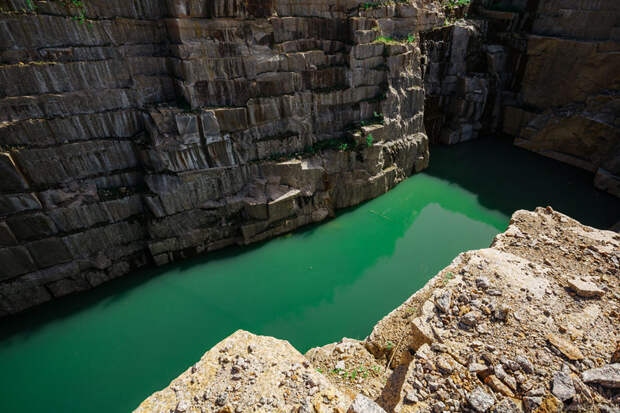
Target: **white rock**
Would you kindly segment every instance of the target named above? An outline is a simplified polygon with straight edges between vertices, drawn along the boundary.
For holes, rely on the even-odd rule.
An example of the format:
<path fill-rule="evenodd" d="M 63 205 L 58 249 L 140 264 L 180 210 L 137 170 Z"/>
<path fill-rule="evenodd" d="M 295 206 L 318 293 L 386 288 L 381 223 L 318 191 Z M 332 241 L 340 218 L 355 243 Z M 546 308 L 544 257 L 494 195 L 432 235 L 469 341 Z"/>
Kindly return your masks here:
<path fill-rule="evenodd" d="M 494 397 L 490 394 L 484 391 L 481 387 L 478 387 L 467 395 L 467 399 L 469 403 L 475 411 L 480 412 L 485 412 L 494 405 L 495 401 Z"/>
<path fill-rule="evenodd" d="M 360 394 L 358 394 L 346 413 L 386 413 L 384 409 L 383 409 L 377 404 L 373 401 L 366 397 Z"/>
<path fill-rule="evenodd" d="M 571 289 L 576 292 L 578 296 L 589 298 L 602 296 L 605 293 L 597 285 L 589 281 L 585 281 L 575 278 L 568 281 L 568 284 Z"/>

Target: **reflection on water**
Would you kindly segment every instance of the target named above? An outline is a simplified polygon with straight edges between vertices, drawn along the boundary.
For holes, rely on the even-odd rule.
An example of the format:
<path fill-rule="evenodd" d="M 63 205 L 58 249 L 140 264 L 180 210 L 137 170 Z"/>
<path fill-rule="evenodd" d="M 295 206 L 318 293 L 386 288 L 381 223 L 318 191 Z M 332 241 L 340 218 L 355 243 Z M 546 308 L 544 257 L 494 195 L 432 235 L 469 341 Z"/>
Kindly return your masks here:
<path fill-rule="evenodd" d="M 590 224 L 606 226 L 618 219 L 618 201 L 592 189 L 589 175 L 496 142 L 483 141 L 446 149 L 433 147 L 432 166 L 427 172 L 413 176 L 386 195 L 345 212 L 329 222 L 249 248 L 229 250 L 117 280 L 88 293 L 58 301 L 3 322 L 0 338 L 1 389 L 0 411 L 15 412 L 49 411 L 114 412 L 129 411 L 150 393 L 165 386 L 214 344 L 238 328 L 287 339 L 301 351 L 346 337 L 364 338 L 381 317 L 392 310 L 463 250 L 487 247 L 496 233 L 503 231 L 513 210 L 549 204 Z"/>

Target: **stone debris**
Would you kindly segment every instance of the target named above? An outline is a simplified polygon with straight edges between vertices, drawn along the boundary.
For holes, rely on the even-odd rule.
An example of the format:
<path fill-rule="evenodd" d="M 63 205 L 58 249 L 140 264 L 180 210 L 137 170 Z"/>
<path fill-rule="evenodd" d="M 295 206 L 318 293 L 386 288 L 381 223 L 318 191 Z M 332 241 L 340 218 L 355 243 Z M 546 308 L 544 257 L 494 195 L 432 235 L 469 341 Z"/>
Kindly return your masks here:
<path fill-rule="evenodd" d="M 451 290 L 445 290 L 439 292 L 435 299 L 435 304 L 439 311 L 443 312 L 444 313 L 448 313 L 450 309 L 451 303 L 452 294 Z"/>
<path fill-rule="evenodd" d="M 586 383 L 594 383 L 599 384 L 604 387 L 613 388 L 620 388 L 620 363 L 615 363 L 613 364 L 609 364 L 602 367 L 587 370 L 582 373 L 582 380 Z"/>
<path fill-rule="evenodd" d="M 556 372 L 553 379 L 552 392 L 556 397 L 562 401 L 565 401 L 571 399 L 575 396 L 575 389 L 572 378 L 569 372 L 563 370 Z"/>
<path fill-rule="evenodd" d="M 485 412 L 495 404 L 495 398 L 481 387 L 477 387 L 467 395 L 467 400 L 472 408 L 477 412 Z"/>
<path fill-rule="evenodd" d="M 166 405 L 182 402 L 191 407 L 193 393 L 202 396 L 206 388 L 212 389 L 208 399 L 210 408 L 233 408 L 233 402 L 246 406 L 246 396 L 235 399 L 235 395 L 248 394 L 258 407 L 296 406 L 303 412 L 324 407 L 350 409 L 375 408 L 371 401 L 387 412 L 403 413 L 414 412 L 559 412 L 565 410 L 606 412 L 618 405 L 617 389 L 620 385 L 620 363 L 606 364 L 618 350 L 617 310 L 620 300 L 618 277 L 620 250 L 620 236 L 616 233 L 589 228 L 548 208 L 538 208 L 535 212 L 516 211 L 506 232 L 497 236 L 491 248 L 463 253 L 421 289 L 380 321 L 364 341 L 346 339 L 309 350 L 304 358 L 295 352 L 295 363 L 301 371 L 283 368 L 282 379 L 285 385 L 275 392 L 263 386 L 264 376 L 245 378 L 263 364 L 255 357 L 268 355 L 261 340 L 251 342 L 252 352 L 247 351 L 248 343 L 243 342 L 234 347 L 215 346 L 228 351 L 216 358 L 226 365 L 226 375 L 212 376 L 198 388 L 186 389 L 187 381 L 171 383 L 176 395 L 189 395 Z M 597 275 L 597 283 L 606 293 L 595 300 L 575 299 L 574 293 L 566 287 L 566 273 Z M 583 255 L 584 247 L 600 250 L 599 256 Z M 242 393 L 227 391 L 228 386 L 241 389 Z M 287 365 L 277 361 L 275 372 Z M 509 313 L 507 317 L 496 316 L 504 309 Z M 561 241 L 564 251 L 558 249 L 555 243 Z M 329 394 L 338 395 L 327 404 Z M 502 294 L 487 294 L 495 288 Z M 212 350 L 202 358 L 209 361 Z"/>
<path fill-rule="evenodd" d="M 522 409 L 510 398 L 506 398 L 501 401 L 497 404 L 491 409 L 491 413 L 521 413 Z"/>
<path fill-rule="evenodd" d="M 604 291 L 597 287 L 595 283 L 588 281 L 584 281 L 578 278 L 575 278 L 568 281 L 568 284 L 571 289 L 576 292 L 579 296 L 588 298 L 597 297 L 601 297 L 604 293 Z"/>
<path fill-rule="evenodd" d="M 620 342 L 619 340 L 616 346 L 616 349 L 610 361 L 610 363 L 620 363 Z"/>
<path fill-rule="evenodd" d="M 256 410 L 293 411 L 306 409 L 320 411 L 326 410 L 345 412 L 351 400 L 339 391 L 298 352 L 287 342 L 269 337 L 259 336 L 240 330 L 219 343 L 205 354 L 200 360 L 177 378 L 165 389 L 156 393 L 141 403 L 136 412 L 153 413 L 157 412 L 184 411 L 243 412 Z"/>
<path fill-rule="evenodd" d="M 568 359 L 573 360 L 580 360 L 584 358 L 584 357 L 579 348 L 572 344 L 567 340 L 557 335 L 553 334 L 548 334 L 547 339 L 552 345 L 565 355 Z"/>
<path fill-rule="evenodd" d="M 347 411 L 347 413 L 385 413 L 385 410 L 383 409 L 373 401 L 362 395 L 358 394 L 351 405 Z"/>

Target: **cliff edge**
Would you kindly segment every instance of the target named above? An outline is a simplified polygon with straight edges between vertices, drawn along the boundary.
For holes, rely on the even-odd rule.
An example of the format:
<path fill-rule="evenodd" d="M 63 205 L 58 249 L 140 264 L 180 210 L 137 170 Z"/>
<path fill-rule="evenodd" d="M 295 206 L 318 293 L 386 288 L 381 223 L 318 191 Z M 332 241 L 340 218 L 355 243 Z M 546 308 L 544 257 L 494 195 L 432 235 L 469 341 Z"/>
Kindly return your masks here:
<path fill-rule="evenodd" d="M 184 373 L 166 389 L 151 396 L 136 410 L 142 412 L 199 411 L 241 412 L 246 411 L 268 411 L 431 412 L 455 411 L 476 412 L 558 412 L 566 410 L 597 412 L 615 412 L 620 404 L 620 339 L 618 330 L 620 297 L 620 235 L 588 227 L 548 207 L 515 212 L 507 230 L 496 237 L 490 248 L 463 253 L 400 306 L 378 322 L 364 341 L 349 339 L 309 350 L 304 358 L 286 342 L 239 331 L 207 352 L 199 363 Z"/>

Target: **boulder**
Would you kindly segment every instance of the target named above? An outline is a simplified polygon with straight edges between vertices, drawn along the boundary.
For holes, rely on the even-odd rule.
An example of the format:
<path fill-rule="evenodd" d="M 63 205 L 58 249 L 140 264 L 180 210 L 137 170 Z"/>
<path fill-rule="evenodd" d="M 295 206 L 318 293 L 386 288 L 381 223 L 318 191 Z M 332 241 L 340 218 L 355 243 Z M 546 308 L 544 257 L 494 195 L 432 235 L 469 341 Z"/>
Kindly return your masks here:
<path fill-rule="evenodd" d="M 325 376 L 310 366 L 307 360 L 287 342 L 270 337 L 257 336 L 245 331 L 239 330 L 205 353 L 201 359 L 178 377 L 166 388 L 152 395 L 140 404 L 135 411 L 152 413 L 184 410 L 189 411 L 247 411 L 259 407 L 283 411 L 303 409 L 320 411 L 327 408 L 345 411 L 349 406 L 350 400 L 332 385 Z"/>

